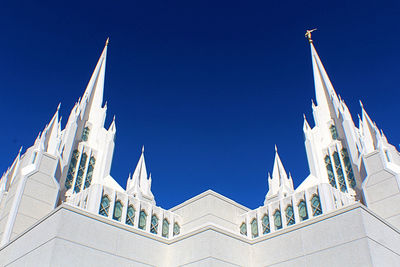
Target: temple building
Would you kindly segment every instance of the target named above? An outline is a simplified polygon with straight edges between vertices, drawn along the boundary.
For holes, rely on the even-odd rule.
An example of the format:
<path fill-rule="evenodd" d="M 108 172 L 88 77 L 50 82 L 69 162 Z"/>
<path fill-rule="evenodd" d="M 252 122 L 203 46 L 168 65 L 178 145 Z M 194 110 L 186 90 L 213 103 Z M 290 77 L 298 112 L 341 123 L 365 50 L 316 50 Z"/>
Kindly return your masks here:
<path fill-rule="evenodd" d="M 73 107 L 64 129 L 59 118 L 59 106 L 49 122 L 30 147 L 24 151 L 20 150 L 10 166 L 0 178 L 0 266 L 256 266 L 400 266 L 400 154 L 374 122 L 361 103 L 361 114 L 356 125 L 346 104 L 337 94 L 317 53 L 309 34 L 316 100 L 312 105 L 314 128 L 304 119 L 303 131 L 310 174 L 294 189 L 292 177 L 286 170 L 276 147 L 273 168 L 268 178 L 268 189 L 263 206 L 253 210 L 213 191 L 209 190 L 167 210 L 157 205 L 151 189 L 153 179 L 147 172 L 143 147 L 136 168 L 127 178 L 125 189 L 110 175 L 115 143 L 116 127 L 115 117 L 110 125 L 105 125 L 107 106 L 103 99 L 108 39 L 85 91 Z"/>

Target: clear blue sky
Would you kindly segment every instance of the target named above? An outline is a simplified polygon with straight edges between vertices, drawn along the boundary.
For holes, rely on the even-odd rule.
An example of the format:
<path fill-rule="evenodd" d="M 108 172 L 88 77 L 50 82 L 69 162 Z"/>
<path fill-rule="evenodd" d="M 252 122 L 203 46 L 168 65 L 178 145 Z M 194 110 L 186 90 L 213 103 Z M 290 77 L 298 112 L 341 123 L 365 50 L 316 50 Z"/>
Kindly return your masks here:
<path fill-rule="evenodd" d="M 140 155 L 141 145 L 145 145 L 147 166 L 153 177 L 153 191 L 158 205 L 168 209 L 208 189 L 212 189 L 252 209 L 262 205 L 267 189 L 267 172 L 272 170 L 275 143 L 287 171 L 291 171 L 296 187 L 309 174 L 303 140 L 302 126 L 304 112 L 312 124 L 311 102 L 314 92 L 309 45 L 303 36 L 306 28 L 319 27 L 313 37 L 316 47 L 336 90 L 345 100 L 355 119 L 360 109 L 357 100 L 361 99 L 370 115 L 385 132 L 390 142 L 397 146 L 400 141 L 399 109 L 400 11 L 400 1 L 213 1 L 64 1 L 3 1 L 0 5 L 1 52 L 0 69 L 0 167 L 1 173 L 10 165 L 20 146 L 29 147 L 52 116 L 60 101 L 64 124 L 73 105 L 82 94 L 104 45 L 105 39 L 110 36 L 106 73 L 105 98 L 108 102 L 107 128 L 115 113 L 117 125 L 117 134 L 112 173 L 113 177 L 124 187 L 129 172 L 133 171 Z"/>

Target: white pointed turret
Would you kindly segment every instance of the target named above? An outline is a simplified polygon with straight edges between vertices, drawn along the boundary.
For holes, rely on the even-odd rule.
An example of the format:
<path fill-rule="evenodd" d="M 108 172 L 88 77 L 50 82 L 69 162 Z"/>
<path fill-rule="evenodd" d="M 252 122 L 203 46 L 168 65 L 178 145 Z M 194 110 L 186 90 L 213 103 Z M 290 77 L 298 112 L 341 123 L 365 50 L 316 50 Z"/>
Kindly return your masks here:
<path fill-rule="evenodd" d="M 60 131 L 59 118 L 59 114 L 60 104 L 59 104 L 55 113 L 52 118 L 50 122 L 45 128 L 41 136 L 41 139 L 44 151 L 45 151 L 51 154 L 55 155 L 60 141 Z"/>
<path fill-rule="evenodd" d="M 369 153 L 377 149 L 380 136 L 379 130 L 373 122 L 365 110 L 361 101 L 360 100 L 360 104 L 362 111 L 360 126 L 360 131 L 363 138 L 362 137 L 364 147 L 364 151 L 365 153 Z"/>
<path fill-rule="evenodd" d="M 269 186 L 269 190 L 266 197 L 266 201 L 277 196 L 282 197 L 283 197 L 287 194 L 291 193 L 294 191 L 292 178 L 288 176 L 282 163 L 277 150 L 277 148 L 275 145 L 275 157 L 272 175 L 272 178 L 269 174 L 268 180 Z"/>
<path fill-rule="evenodd" d="M 134 195 L 136 197 L 142 200 L 146 200 L 155 203 L 153 195 L 151 191 L 151 174 L 149 178 L 148 177 L 147 172 L 144 155 L 144 145 L 142 148 L 142 152 L 132 177 L 128 177 L 127 186 L 126 190 L 128 194 Z"/>

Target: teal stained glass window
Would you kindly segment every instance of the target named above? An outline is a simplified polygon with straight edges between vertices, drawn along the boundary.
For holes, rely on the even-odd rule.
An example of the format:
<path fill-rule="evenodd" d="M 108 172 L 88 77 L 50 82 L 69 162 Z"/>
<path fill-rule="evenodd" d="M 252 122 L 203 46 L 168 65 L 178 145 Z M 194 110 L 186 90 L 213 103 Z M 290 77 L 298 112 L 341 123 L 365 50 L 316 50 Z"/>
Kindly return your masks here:
<path fill-rule="evenodd" d="M 353 189 L 356 187 L 356 182 L 355 177 L 353 171 L 351 162 L 346 148 L 343 148 L 341 151 L 342 158 L 345 166 L 345 170 L 348 181 L 350 185 Z"/>
<path fill-rule="evenodd" d="M 146 223 L 147 215 L 144 210 L 141 210 L 139 216 L 139 227 L 138 225 L 139 229 L 140 229 L 144 230 L 146 226 Z"/>
<path fill-rule="evenodd" d="M 253 238 L 258 237 L 258 225 L 257 220 L 255 217 L 251 222 L 251 228 L 252 236 Z"/>
<path fill-rule="evenodd" d="M 314 194 L 311 200 L 311 209 L 312 207 L 313 216 L 317 216 L 322 214 L 322 209 L 319 196 L 316 194 Z"/>
<path fill-rule="evenodd" d="M 88 188 L 90 186 L 92 179 L 94 168 L 94 167 L 96 160 L 94 156 L 91 156 L 88 167 L 85 181 L 84 185 L 84 189 Z"/>
<path fill-rule="evenodd" d="M 150 232 L 154 234 L 157 234 L 158 228 L 158 222 L 159 220 L 157 216 L 153 214 L 151 218 L 151 223 Z"/>
<path fill-rule="evenodd" d="M 330 128 L 331 135 L 333 140 L 337 140 L 338 139 L 338 135 L 337 130 L 335 125 L 331 125 Z"/>
<path fill-rule="evenodd" d="M 75 183 L 74 191 L 77 193 L 80 192 L 82 184 L 83 177 L 86 165 L 87 158 L 87 154 L 85 153 L 83 153 L 81 157 L 81 158 L 78 170 L 77 177 Z"/>
<path fill-rule="evenodd" d="M 243 235 L 247 236 L 247 227 L 246 223 L 242 223 L 240 227 L 240 233 Z"/>
<path fill-rule="evenodd" d="M 285 211 L 286 213 L 286 218 L 287 226 L 295 224 L 295 219 L 292 205 L 288 205 Z"/>
<path fill-rule="evenodd" d="M 90 130 L 90 128 L 89 127 L 85 127 L 83 130 L 82 135 L 82 139 L 83 141 L 87 141 L 89 136 Z"/>
<path fill-rule="evenodd" d="M 133 226 L 134 225 L 135 211 L 134 207 L 131 205 L 129 205 L 127 209 L 126 224 Z"/>
<path fill-rule="evenodd" d="M 178 223 L 174 223 L 173 232 L 173 236 L 180 234 L 180 227 Z"/>
<path fill-rule="evenodd" d="M 99 214 L 104 216 L 107 217 L 108 217 L 108 215 L 110 204 L 110 200 L 107 195 L 103 195 L 102 199 L 101 200 L 99 211 Z"/>
<path fill-rule="evenodd" d="M 72 155 L 69 167 L 66 178 L 65 185 L 66 188 L 69 189 L 72 187 L 72 184 L 75 174 L 76 167 L 79 156 L 79 152 L 78 150 L 74 150 Z"/>
<path fill-rule="evenodd" d="M 265 214 L 262 218 L 262 226 L 263 234 L 267 234 L 270 233 L 270 227 L 269 218 L 268 214 Z"/>
<path fill-rule="evenodd" d="M 169 236 L 169 225 L 170 225 L 167 219 L 163 219 L 162 230 L 162 236 L 166 238 L 170 237 Z"/>
<path fill-rule="evenodd" d="M 281 214 L 280 210 L 276 210 L 274 214 L 274 221 L 275 229 L 278 230 L 282 228 L 282 221 Z"/>
<path fill-rule="evenodd" d="M 123 206 L 120 200 L 117 200 L 115 203 L 114 207 L 113 218 L 114 220 L 121 221 L 122 213 Z"/>
<path fill-rule="evenodd" d="M 303 200 L 301 200 L 298 206 L 300 220 L 303 221 L 308 219 L 308 214 L 306 204 L 307 203 Z"/>
<path fill-rule="evenodd" d="M 326 155 L 325 159 L 324 159 L 327 171 L 329 182 L 332 187 L 337 188 L 337 187 L 334 175 L 333 170 L 331 159 L 329 155 Z"/>
<path fill-rule="evenodd" d="M 337 174 L 339 186 L 341 191 L 343 192 L 347 192 L 347 187 L 345 182 L 344 175 L 342 167 L 338 153 L 335 151 L 333 154 L 334 161 L 336 170 L 336 174 Z"/>

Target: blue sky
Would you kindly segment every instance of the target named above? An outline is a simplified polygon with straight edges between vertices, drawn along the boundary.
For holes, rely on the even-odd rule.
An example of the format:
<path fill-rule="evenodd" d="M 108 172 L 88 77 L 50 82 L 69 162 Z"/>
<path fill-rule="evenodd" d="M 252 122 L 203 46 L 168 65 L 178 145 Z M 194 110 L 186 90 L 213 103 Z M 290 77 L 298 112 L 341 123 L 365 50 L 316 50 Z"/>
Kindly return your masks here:
<path fill-rule="evenodd" d="M 275 143 L 287 171 L 291 171 L 296 187 L 309 173 L 303 141 L 302 125 L 304 112 L 312 124 L 311 102 L 314 92 L 309 45 L 304 38 L 305 30 L 316 26 L 319 30 L 313 34 L 314 43 L 337 92 L 344 98 L 355 119 L 360 110 L 358 102 L 360 98 L 370 115 L 384 131 L 391 143 L 397 146 L 400 142 L 399 105 L 400 5 L 397 1 L 278 1 L 78 1 L 3 1 L 0 5 L 1 50 L 0 71 L 0 167 L 1 173 L 10 165 L 20 146 L 29 147 L 53 114 L 60 101 L 64 124 L 72 107 L 83 92 L 103 47 L 106 37 L 110 37 L 106 73 L 105 98 L 108 102 L 107 128 L 116 114 L 117 131 L 116 144 L 111 174 L 124 187 L 129 172 L 134 170 L 144 143 L 147 166 L 153 177 L 153 190 L 158 206 L 170 208 L 208 189 L 212 189 L 252 209 L 262 205 L 267 189 L 267 172 L 272 170 Z"/>

